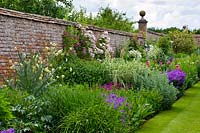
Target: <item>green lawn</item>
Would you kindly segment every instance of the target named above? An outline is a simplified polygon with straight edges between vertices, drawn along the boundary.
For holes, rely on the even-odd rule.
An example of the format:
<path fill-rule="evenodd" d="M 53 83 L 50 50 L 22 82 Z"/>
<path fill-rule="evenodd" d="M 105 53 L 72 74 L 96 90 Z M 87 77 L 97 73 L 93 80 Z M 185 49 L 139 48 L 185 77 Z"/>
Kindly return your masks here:
<path fill-rule="evenodd" d="M 199 83 L 194 86 L 186 91 L 185 95 L 174 104 L 171 110 L 161 112 L 161 113 L 157 115 L 153 118 L 148 121 L 143 125 L 141 129 L 136 132 L 137 133 L 200 133 L 200 83 Z"/>

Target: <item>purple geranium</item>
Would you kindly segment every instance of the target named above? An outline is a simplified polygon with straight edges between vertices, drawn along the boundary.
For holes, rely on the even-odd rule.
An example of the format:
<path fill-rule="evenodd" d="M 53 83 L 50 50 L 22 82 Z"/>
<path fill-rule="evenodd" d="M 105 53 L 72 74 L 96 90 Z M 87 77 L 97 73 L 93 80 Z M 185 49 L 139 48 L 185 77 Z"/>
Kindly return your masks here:
<path fill-rule="evenodd" d="M 186 76 L 186 75 L 182 70 L 178 69 L 177 69 L 175 70 L 174 70 L 167 72 L 167 76 L 169 81 L 169 83 L 173 83 L 173 84 L 175 87 L 182 86 L 185 80 Z"/>

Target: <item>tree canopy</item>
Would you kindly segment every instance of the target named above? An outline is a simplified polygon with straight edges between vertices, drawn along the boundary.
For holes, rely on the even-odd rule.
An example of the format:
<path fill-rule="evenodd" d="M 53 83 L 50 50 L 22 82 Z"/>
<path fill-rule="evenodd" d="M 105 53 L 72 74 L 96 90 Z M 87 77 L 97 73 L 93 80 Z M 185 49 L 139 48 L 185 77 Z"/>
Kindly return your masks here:
<path fill-rule="evenodd" d="M 125 31 L 130 32 L 135 32 L 134 27 L 134 23 L 136 23 L 131 21 L 126 17 L 126 13 L 120 12 L 116 10 L 112 10 L 110 7 L 106 7 L 104 8 L 100 8 L 98 14 L 95 16 L 91 15 L 93 14 L 91 12 L 90 15 L 87 15 L 86 9 L 82 8 L 79 12 L 75 11 L 69 16 L 67 16 L 67 20 L 79 22 L 85 24 L 93 25 L 101 27 L 106 28 L 112 29 Z"/>
<path fill-rule="evenodd" d="M 47 16 L 50 16 L 56 18 L 61 18 L 61 19 L 65 17 L 68 12 L 70 12 L 70 11 L 72 7 L 72 0 L 0 0 L 0 7 L 24 12 L 36 14 Z"/>

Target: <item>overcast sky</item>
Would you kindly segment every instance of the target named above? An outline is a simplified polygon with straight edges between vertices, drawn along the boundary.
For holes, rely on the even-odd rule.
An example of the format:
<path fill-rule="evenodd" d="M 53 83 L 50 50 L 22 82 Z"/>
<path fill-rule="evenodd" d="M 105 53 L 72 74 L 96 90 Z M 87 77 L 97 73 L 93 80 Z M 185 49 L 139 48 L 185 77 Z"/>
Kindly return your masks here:
<path fill-rule="evenodd" d="M 190 29 L 199 29 L 200 27 L 200 0 L 74 0 L 73 3 L 76 9 L 79 11 L 80 7 L 85 7 L 87 10 L 87 12 L 91 12 L 95 15 L 97 13 L 100 7 L 104 7 L 108 6 L 115 10 L 117 10 L 121 12 L 125 12 L 127 15 L 127 17 L 134 21 L 138 21 L 140 19 L 139 12 L 140 10 L 144 10 L 146 11 L 146 15 L 145 17 L 148 22 L 148 27 L 164 28 L 171 27 L 175 27 L 182 28 L 184 24 L 185 25 L 188 25 L 189 30 Z M 137 28 L 137 25 L 134 26 Z"/>

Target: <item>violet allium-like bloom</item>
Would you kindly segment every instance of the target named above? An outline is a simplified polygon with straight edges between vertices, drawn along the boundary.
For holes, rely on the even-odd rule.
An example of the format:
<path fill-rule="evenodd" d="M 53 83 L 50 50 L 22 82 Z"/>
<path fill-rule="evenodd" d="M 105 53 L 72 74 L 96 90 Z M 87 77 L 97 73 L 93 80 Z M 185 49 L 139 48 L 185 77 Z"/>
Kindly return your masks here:
<path fill-rule="evenodd" d="M 125 99 L 124 97 L 119 97 L 116 95 L 111 93 L 108 97 L 107 96 L 106 102 L 110 104 L 114 104 L 114 107 L 115 109 L 120 106 L 124 103 Z"/>
<path fill-rule="evenodd" d="M 184 85 L 183 84 L 185 80 L 186 76 L 186 74 L 184 72 L 179 69 L 175 69 L 177 70 L 174 70 L 167 72 L 167 76 L 170 83 L 173 83 L 175 87 L 178 86 Z"/>
<path fill-rule="evenodd" d="M 0 131 L 0 133 L 15 133 L 15 130 L 12 128 L 11 128 L 7 130 Z"/>

